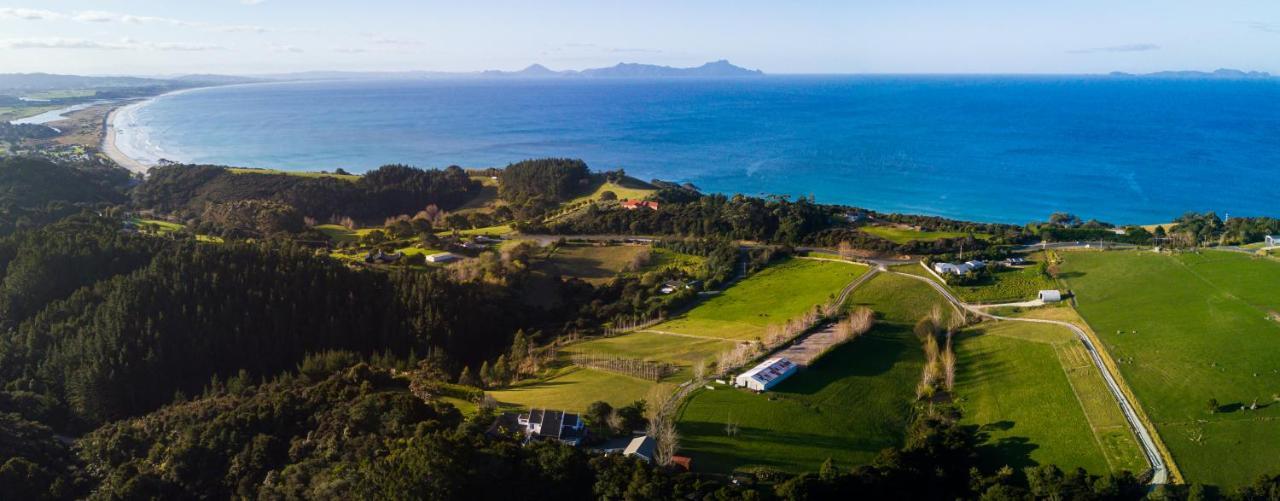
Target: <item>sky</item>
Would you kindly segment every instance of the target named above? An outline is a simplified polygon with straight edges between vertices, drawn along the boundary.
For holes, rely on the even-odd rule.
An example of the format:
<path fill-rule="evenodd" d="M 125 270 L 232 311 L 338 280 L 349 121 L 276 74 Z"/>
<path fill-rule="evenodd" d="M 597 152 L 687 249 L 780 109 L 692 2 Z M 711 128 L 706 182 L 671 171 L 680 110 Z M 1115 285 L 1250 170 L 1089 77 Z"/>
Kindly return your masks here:
<path fill-rule="evenodd" d="M 399 0 L 44 0 L 10 3 L 0 0 L 0 72 L 156 75 L 195 73 L 252 74 L 316 70 L 444 71 L 515 70 L 536 62 L 555 69 L 577 69 L 631 62 L 684 66 L 722 59 L 770 73 L 1093 73 L 1232 68 L 1280 73 L 1280 0 L 979 0 L 957 1 L 883 0 L 806 1 L 708 0 L 583 1 Z"/>

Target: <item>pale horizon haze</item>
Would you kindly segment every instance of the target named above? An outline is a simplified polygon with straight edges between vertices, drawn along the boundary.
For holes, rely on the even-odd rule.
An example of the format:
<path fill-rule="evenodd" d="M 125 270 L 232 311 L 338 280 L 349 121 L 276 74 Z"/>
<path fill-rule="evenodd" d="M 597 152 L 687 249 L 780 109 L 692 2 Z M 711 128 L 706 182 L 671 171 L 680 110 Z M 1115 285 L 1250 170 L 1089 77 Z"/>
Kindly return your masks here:
<path fill-rule="evenodd" d="M 438 71 L 515 70 L 537 62 L 554 69 L 578 69 L 627 62 L 688 66 L 721 59 L 769 73 L 1093 73 L 1232 68 L 1280 73 L 1280 2 L 1265 0 L 1108 2 L 1104 1 L 1044 2 L 981 0 L 970 2 L 698 1 L 418 2 L 374 0 L 359 3 L 330 0 L 74 1 L 48 0 L 0 4 L 0 71 L 127 75 L 170 75 L 188 73 L 254 74 L 320 70 L 381 71 Z"/>

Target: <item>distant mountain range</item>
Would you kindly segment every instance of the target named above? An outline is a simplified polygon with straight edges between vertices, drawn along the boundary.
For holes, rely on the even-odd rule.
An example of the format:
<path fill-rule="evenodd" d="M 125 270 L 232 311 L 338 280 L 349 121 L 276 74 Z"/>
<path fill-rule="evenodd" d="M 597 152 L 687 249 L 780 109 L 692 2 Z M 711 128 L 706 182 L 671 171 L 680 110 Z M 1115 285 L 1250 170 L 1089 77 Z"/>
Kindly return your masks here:
<path fill-rule="evenodd" d="M 579 70 L 552 70 L 540 64 L 533 64 L 521 70 L 515 71 L 492 70 L 477 72 L 446 72 L 424 71 L 392 72 L 363 72 L 321 71 L 260 75 L 255 77 L 270 80 L 363 79 L 418 79 L 441 78 L 550 78 L 573 77 L 614 78 L 655 78 L 688 77 L 719 78 L 764 76 L 764 72 L 739 67 L 725 60 L 706 63 L 700 66 L 685 68 L 646 64 L 622 63 L 610 67 Z"/>
<path fill-rule="evenodd" d="M 1126 77 L 1149 78 L 1182 79 L 1265 79 L 1274 78 L 1270 73 L 1255 71 L 1245 71 L 1234 69 L 1219 69 L 1212 72 L 1194 71 L 1165 71 L 1142 74 L 1134 74 L 1122 72 L 1112 72 L 1110 76 Z"/>

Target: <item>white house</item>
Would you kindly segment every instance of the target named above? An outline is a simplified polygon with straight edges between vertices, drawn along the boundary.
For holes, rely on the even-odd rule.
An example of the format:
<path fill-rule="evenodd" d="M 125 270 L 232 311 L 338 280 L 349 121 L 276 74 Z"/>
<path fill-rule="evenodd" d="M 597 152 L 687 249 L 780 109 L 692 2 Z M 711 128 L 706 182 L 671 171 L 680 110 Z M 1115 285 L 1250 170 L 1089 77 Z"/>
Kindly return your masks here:
<path fill-rule="evenodd" d="M 1280 235 L 1268 235 L 1264 237 L 1265 247 L 1273 247 L 1280 246 Z"/>
<path fill-rule="evenodd" d="M 577 446 L 583 437 L 584 423 L 577 414 L 569 413 L 555 410 L 533 409 L 527 414 L 518 414 L 517 422 L 528 439 L 554 439 L 572 446 Z"/>
<path fill-rule="evenodd" d="M 940 274 L 944 274 L 963 275 L 971 271 L 981 269 L 986 266 L 984 262 L 975 260 L 959 264 L 947 263 L 934 263 L 933 270 Z"/>
<path fill-rule="evenodd" d="M 447 252 L 440 253 L 428 255 L 425 258 L 427 262 L 436 263 L 445 263 L 458 260 L 460 257 L 454 254 Z"/>
<path fill-rule="evenodd" d="M 1046 303 L 1051 303 L 1060 302 L 1062 299 L 1060 291 L 1056 290 L 1043 290 L 1038 293 L 1038 299 Z"/>
<path fill-rule="evenodd" d="M 646 436 L 639 436 L 632 439 L 623 452 L 624 456 L 629 456 L 636 457 L 646 462 L 652 462 L 655 456 L 656 444 L 653 438 Z"/>
<path fill-rule="evenodd" d="M 788 359 L 779 357 L 766 360 L 753 368 L 735 377 L 735 386 L 744 387 L 757 391 L 766 391 L 792 375 L 797 371 L 798 367 Z"/>

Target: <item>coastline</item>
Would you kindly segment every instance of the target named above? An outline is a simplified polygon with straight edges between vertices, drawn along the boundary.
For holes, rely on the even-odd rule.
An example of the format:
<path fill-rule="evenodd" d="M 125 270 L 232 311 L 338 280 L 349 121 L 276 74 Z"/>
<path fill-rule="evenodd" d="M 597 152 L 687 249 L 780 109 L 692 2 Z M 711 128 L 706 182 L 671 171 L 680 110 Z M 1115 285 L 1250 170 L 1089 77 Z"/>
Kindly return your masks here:
<path fill-rule="evenodd" d="M 151 98 L 143 101 L 123 105 L 111 110 L 105 120 L 103 134 L 100 149 L 107 157 L 120 166 L 132 172 L 145 175 L 151 166 L 146 165 L 130 157 L 118 148 L 116 144 L 117 127 L 115 121 L 120 111 L 149 102 Z"/>
<path fill-rule="evenodd" d="M 100 145 L 100 151 L 120 166 L 132 172 L 144 175 L 154 166 L 129 156 L 117 144 L 117 136 L 119 131 L 116 121 L 120 113 L 130 110 L 143 107 L 163 97 L 209 88 L 214 86 L 206 86 L 181 89 L 172 91 L 131 102 L 127 101 L 111 110 L 105 118 Z"/>

